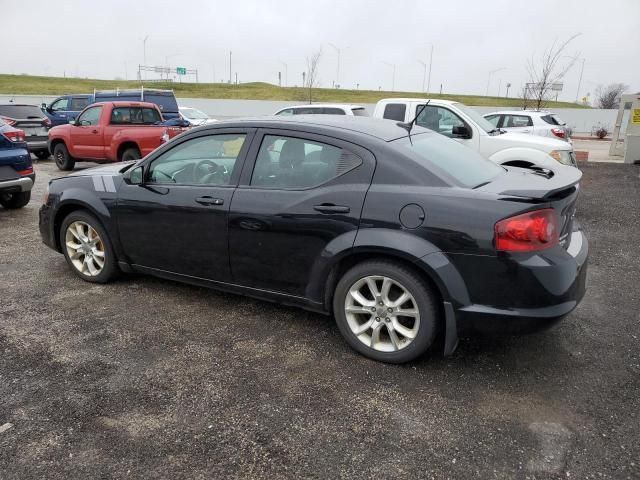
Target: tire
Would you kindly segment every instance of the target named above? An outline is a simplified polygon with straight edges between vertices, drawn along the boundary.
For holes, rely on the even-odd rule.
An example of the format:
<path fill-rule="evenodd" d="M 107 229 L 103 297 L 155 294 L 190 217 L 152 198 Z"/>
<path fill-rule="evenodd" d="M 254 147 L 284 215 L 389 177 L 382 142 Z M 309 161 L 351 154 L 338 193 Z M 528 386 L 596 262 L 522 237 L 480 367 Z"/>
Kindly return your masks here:
<path fill-rule="evenodd" d="M 50 156 L 50 154 L 48 150 L 41 150 L 36 152 L 35 153 L 36 157 L 41 160 L 45 160 L 49 158 Z"/>
<path fill-rule="evenodd" d="M 116 278 L 119 272 L 113 248 L 108 234 L 96 217 L 84 210 L 78 210 L 71 213 L 63 220 L 59 236 L 60 242 L 65 258 L 71 269 L 79 278 L 92 283 L 106 283 Z M 72 252 L 78 254 L 77 258 L 71 259 Z M 91 228 L 98 238 L 98 242 L 95 241 L 96 236 L 91 234 Z M 74 249 L 71 244 L 78 245 Z M 79 224 L 81 228 L 79 232 L 78 228 Z M 101 256 L 96 252 L 102 252 Z M 102 258 L 102 266 L 99 265 Z"/>
<path fill-rule="evenodd" d="M 437 297 L 431 287 L 412 270 L 394 262 L 381 260 L 364 262 L 355 266 L 345 273 L 339 281 L 334 292 L 333 305 L 334 317 L 343 336 L 350 346 L 365 356 L 375 360 L 390 363 L 404 363 L 415 359 L 423 354 L 434 341 L 440 321 L 440 316 Z M 374 302 L 369 280 L 373 280 L 376 290 L 380 294 Z M 349 291 L 357 291 L 364 303 L 356 300 Z M 408 294 L 407 300 L 395 306 L 403 293 Z M 374 337 L 375 328 L 380 333 Z M 399 311 L 409 316 L 398 315 Z M 384 290 L 388 284 L 387 295 Z M 378 340 L 373 347 L 374 338 Z M 346 312 L 348 306 L 352 311 Z"/>
<path fill-rule="evenodd" d="M 137 160 L 141 158 L 141 155 L 138 149 L 134 147 L 130 147 L 132 148 L 128 148 L 122 153 L 121 160 L 122 161 L 126 161 Z"/>
<path fill-rule="evenodd" d="M 69 153 L 67 148 L 64 143 L 59 143 L 55 145 L 53 153 L 56 165 L 60 170 L 67 171 L 73 170 L 75 163 L 75 159 L 73 159 Z"/>
<path fill-rule="evenodd" d="M 10 193 L 4 194 L 0 194 L 0 205 L 8 209 L 16 209 L 21 208 L 25 206 L 29 203 L 31 196 L 31 191 L 24 192 Z"/>

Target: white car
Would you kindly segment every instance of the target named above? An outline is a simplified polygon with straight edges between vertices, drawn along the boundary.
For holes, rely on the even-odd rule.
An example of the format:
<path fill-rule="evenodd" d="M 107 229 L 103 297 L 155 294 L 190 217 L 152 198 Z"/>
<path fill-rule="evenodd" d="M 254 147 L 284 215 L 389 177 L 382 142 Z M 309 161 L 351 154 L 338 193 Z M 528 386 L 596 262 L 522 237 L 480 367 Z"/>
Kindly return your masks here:
<path fill-rule="evenodd" d="M 308 104 L 306 105 L 298 105 L 284 108 L 276 112 L 274 115 L 291 115 L 314 114 L 345 115 L 356 116 L 370 116 L 362 105 L 342 104 Z"/>
<path fill-rule="evenodd" d="M 569 140 L 569 130 L 565 122 L 560 119 L 557 115 L 550 112 L 522 110 L 520 111 L 502 111 L 485 114 L 484 116 L 494 127 L 512 132 L 530 134 L 566 140 Z"/>
<path fill-rule="evenodd" d="M 197 126 L 215 122 L 218 120 L 210 118 L 206 113 L 191 107 L 179 107 L 179 111 L 180 115 L 192 125 Z"/>
<path fill-rule="evenodd" d="M 409 98 L 389 98 L 378 101 L 372 117 L 407 123 L 415 119 L 415 124 L 430 129 L 455 140 L 478 152 L 484 157 L 498 164 L 520 167 L 530 167 L 534 166 L 550 169 L 566 166 L 578 167 L 571 143 L 563 140 L 505 131 L 496 127 L 476 111 L 459 102 L 435 99 Z"/>

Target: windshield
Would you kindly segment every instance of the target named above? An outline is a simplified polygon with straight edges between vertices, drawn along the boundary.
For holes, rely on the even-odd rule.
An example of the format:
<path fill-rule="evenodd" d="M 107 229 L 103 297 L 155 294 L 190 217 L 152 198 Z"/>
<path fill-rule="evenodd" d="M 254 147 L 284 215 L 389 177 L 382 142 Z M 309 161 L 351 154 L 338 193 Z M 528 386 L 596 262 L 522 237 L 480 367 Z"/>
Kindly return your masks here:
<path fill-rule="evenodd" d="M 209 118 L 205 113 L 200 111 L 193 108 L 180 108 L 180 113 L 181 113 L 185 116 L 190 119 L 192 119 L 201 120 L 199 119 L 205 120 Z"/>
<path fill-rule="evenodd" d="M 465 114 L 469 117 L 483 130 L 488 133 L 496 130 L 496 127 L 476 111 L 465 105 L 461 103 L 455 103 L 454 105 Z"/>
<path fill-rule="evenodd" d="M 469 188 L 474 188 L 487 183 L 504 172 L 503 168 L 486 159 L 472 149 L 442 135 L 436 134 L 424 133 L 396 140 L 390 143 L 397 145 L 402 152 L 408 155 L 428 170 L 441 177 L 452 179 L 453 183 Z"/>

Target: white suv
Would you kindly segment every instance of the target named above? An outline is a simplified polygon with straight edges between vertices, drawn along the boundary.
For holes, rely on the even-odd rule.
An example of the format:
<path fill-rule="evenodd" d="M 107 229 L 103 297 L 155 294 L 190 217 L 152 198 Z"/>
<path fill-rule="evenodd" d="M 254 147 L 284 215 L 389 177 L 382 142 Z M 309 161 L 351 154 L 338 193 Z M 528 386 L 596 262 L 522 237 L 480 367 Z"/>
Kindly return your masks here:
<path fill-rule="evenodd" d="M 565 122 L 560 119 L 557 115 L 549 112 L 521 110 L 522 111 L 502 111 L 485 114 L 484 117 L 497 128 L 506 130 L 510 132 L 514 132 L 537 135 L 566 140 L 569 140 L 569 130 Z"/>
<path fill-rule="evenodd" d="M 318 114 L 340 115 L 357 116 L 370 116 L 362 105 L 342 104 L 307 104 L 288 107 L 278 111 L 273 115 L 295 115 Z"/>

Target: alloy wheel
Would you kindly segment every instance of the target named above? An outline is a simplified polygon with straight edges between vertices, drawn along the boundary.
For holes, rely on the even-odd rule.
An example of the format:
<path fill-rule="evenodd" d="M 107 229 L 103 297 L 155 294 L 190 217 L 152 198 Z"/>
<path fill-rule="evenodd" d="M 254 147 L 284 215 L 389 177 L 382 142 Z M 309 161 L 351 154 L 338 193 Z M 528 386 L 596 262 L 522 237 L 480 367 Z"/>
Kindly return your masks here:
<path fill-rule="evenodd" d="M 420 314 L 417 303 L 412 294 L 401 284 L 397 281 L 385 276 L 367 276 L 356 281 L 349 290 L 345 300 L 345 311 L 347 323 L 352 332 L 362 343 L 375 350 L 383 352 L 393 352 L 405 348 L 416 338 L 420 325 Z"/>
<path fill-rule="evenodd" d="M 82 221 L 75 221 L 67 227 L 65 234 L 65 244 L 68 256 L 72 264 L 80 273 L 90 276 L 96 276 L 100 274 L 105 264 L 105 248 L 103 243 L 96 230 L 87 223 Z"/>

